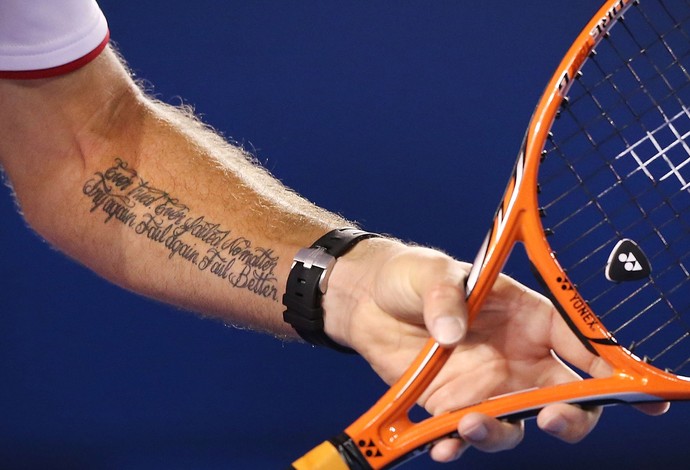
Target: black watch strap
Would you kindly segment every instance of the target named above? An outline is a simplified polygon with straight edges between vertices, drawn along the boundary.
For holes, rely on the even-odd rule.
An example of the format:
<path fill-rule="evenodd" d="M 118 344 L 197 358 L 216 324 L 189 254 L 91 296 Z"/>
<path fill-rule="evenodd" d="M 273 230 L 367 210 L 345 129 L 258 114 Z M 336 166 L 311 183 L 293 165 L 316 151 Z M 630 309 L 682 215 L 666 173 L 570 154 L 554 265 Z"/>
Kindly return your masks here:
<path fill-rule="evenodd" d="M 324 328 L 322 297 L 326 292 L 329 275 L 336 259 L 346 253 L 360 241 L 368 238 L 379 237 L 380 235 L 352 228 L 342 228 L 331 231 L 319 239 L 309 248 L 301 249 L 296 255 L 287 281 L 286 292 L 283 297 L 283 303 L 286 308 L 283 314 L 284 321 L 290 324 L 304 340 L 314 345 L 323 346 L 345 353 L 356 354 L 355 351 L 339 344 L 326 335 Z"/>

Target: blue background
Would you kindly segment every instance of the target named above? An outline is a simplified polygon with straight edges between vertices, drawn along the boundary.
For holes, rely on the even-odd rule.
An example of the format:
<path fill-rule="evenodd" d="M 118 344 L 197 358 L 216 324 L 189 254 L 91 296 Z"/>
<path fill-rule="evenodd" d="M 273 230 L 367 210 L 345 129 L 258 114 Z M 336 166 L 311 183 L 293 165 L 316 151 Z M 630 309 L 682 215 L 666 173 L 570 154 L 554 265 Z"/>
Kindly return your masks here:
<path fill-rule="evenodd" d="M 139 77 L 148 80 L 155 95 L 168 102 L 193 104 L 204 120 L 253 151 L 277 177 L 319 205 L 359 221 L 366 228 L 441 248 L 462 259 L 472 259 L 507 180 L 529 116 L 546 82 L 566 48 L 598 6 L 598 1 L 468 2 L 199 1 L 102 1 L 113 37 Z M 226 327 L 116 289 L 51 249 L 28 230 L 15 211 L 7 188 L 0 200 L 2 258 L 0 266 L 0 469 L 160 469 L 281 468 L 312 446 L 343 429 L 381 394 L 385 387 L 361 360 Z M 611 468 L 685 468 L 690 407 L 677 404 L 667 416 L 652 419 L 626 408 L 608 409 L 597 429 L 579 446 L 565 445 L 527 425 L 526 441 L 514 452 L 490 455 L 472 451 L 449 468 L 577 468 L 588 465 Z M 507 271 L 530 282 L 527 269 L 518 261 Z M 441 468 L 424 456 L 410 464 L 409 468 Z"/>

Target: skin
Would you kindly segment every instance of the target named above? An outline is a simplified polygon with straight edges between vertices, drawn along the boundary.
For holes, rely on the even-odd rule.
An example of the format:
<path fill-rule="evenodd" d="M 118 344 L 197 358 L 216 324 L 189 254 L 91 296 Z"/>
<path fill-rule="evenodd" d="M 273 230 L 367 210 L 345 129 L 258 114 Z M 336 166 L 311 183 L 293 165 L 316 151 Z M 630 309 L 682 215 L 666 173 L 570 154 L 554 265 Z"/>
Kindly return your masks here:
<path fill-rule="evenodd" d="M 35 80 L 0 80 L 0 162 L 12 187 L 21 211 L 29 225 L 55 247 L 117 285 L 207 316 L 269 333 L 283 339 L 297 339 L 296 333 L 283 321 L 281 300 L 294 253 L 330 230 L 352 224 L 308 202 L 273 178 L 242 150 L 227 143 L 187 113 L 151 99 L 138 87 L 116 53 L 109 47 L 97 59 L 81 69 L 64 76 Z M 500 393 L 580 379 L 551 353 L 553 349 L 574 366 L 595 376 L 611 372 L 575 339 L 547 300 L 508 278 L 502 276 L 476 322 L 469 329 L 462 285 L 469 266 L 432 249 L 408 246 L 390 238 L 364 240 L 335 264 L 324 301 L 326 332 L 337 342 L 356 349 L 388 384 L 396 380 L 431 335 L 445 347 L 455 347 L 451 359 L 419 401 L 433 415 Z M 480 414 L 469 414 L 457 425 L 463 441 L 451 438 L 435 445 L 430 454 L 438 462 L 456 459 L 468 444 L 490 452 L 513 448 L 523 437 L 522 423 L 505 423 Z M 601 410 L 585 410 L 569 405 L 552 405 L 541 411 L 536 422 L 542 429 L 568 442 L 578 442 L 595 426 Z M 663 411 L 662 405 L 645 410 L 654 414 Z"/>

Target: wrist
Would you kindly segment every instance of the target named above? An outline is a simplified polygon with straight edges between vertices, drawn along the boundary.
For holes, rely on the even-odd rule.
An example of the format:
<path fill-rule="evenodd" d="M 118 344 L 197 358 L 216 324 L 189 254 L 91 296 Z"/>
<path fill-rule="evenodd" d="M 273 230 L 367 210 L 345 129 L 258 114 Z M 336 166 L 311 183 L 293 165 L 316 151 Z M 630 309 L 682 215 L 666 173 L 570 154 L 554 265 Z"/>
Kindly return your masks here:
<path fill-rule="evenodd" d="M 324 331 L 332 340 L 346 347 L 354 348 L 352 333 L 355 329 L 353 314 L 363 308 L 367 308 L 365 304 L 374 298 L 375 279 L 379 268 L 383 265 L 384 261 L 405 246 L 396 240 L 384 238 L 370 238 L 362 241 L 340 258 L 333 268 L 329 280 L 329 287 L 327 293 L 323 296 L 324 324 Z"/>
<path fill-rule="evenodd" d="M 310 247 L 299 250 L 295 257 L 287 280 L 286 291 L 283 297 L 283 303 L 286 308 L 283 314 L 284 321 L 290 324 L 304 340 L 315 345 L 325 346 L 343 353 L 355 353 L 355 351 L 336 342 L 325 333 L 324 324 L 324 312 L 322 303 L 323 295 L 328 291 L 328 282 L 337 259 L 348 252 L 361 241 L 371 238 L 380 237 L 380 235 L 352 228 L 342 228 L 333 230 L 322 236 Z"/>

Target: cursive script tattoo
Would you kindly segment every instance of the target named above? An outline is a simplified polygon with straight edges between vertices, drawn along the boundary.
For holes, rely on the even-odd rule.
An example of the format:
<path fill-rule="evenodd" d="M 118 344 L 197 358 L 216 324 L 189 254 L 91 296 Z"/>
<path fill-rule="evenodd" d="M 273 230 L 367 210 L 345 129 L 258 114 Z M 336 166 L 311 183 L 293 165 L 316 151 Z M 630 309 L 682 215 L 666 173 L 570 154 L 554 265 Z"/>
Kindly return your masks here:
<path fill-rule="evenodd" d="M 154 187 L 144 179 L 122 159 L 116 158 L 112 166 L 104 171 L 95 173 L 83 186 L 83 193 L 91 203 L 90 212 L 102 216 L 104 224 L 120 223 L 139 236 L 147 238 L 166 249 L 170 260 L 179 258 L 194 265 L 199 271 L 208 273 L 224 280 L 233 288 L 243 289 L 262 297 L 278 302 L 277 277 L 275 271 L 279 259 L 272 249 L 256 246 L 250 239 L 234 234 L 232 230 L 208 219 L 204 215 L 193 214 L 190 208 L 168 192 Z"/>

